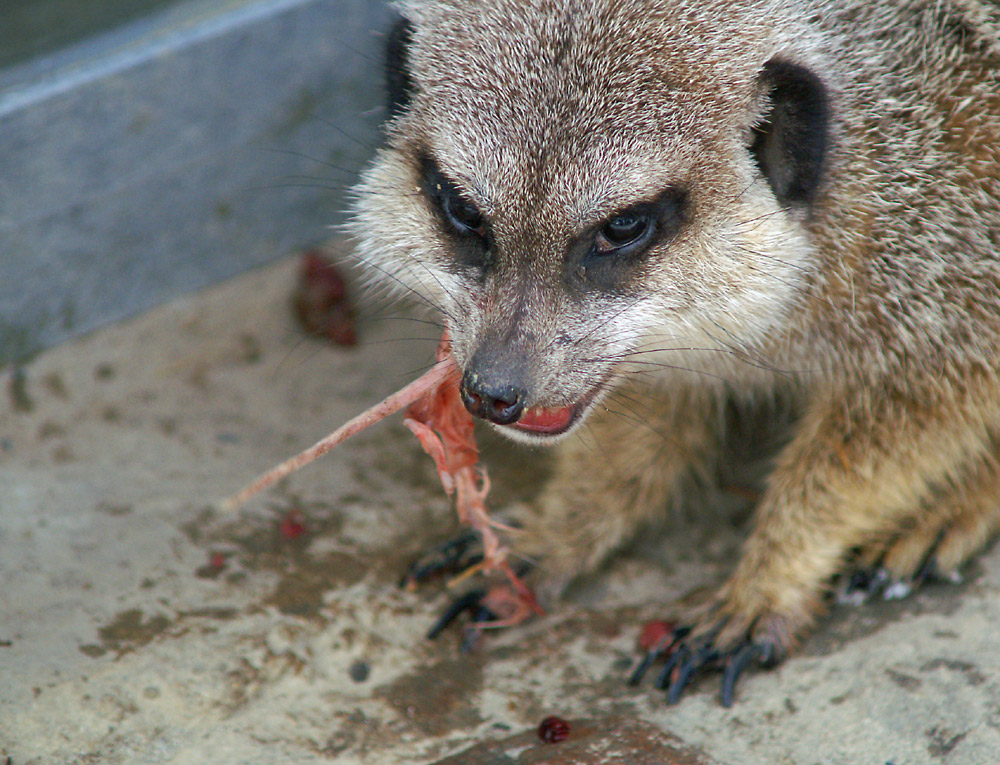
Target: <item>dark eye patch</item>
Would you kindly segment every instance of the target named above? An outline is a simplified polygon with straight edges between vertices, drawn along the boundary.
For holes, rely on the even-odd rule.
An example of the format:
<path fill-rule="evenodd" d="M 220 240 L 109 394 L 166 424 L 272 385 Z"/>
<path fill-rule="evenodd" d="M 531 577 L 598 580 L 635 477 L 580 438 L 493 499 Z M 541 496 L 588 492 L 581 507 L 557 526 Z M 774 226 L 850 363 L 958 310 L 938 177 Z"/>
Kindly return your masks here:
<path fill-rule="evenodd" d="M 688 193 L 682 187 L 670 187 L 651 200 L 638 203 L 616 212 L 585 232 L 570 245 L 568 258 L 570 279 L 578 289 L 594 288 L 611 291 L 625 288 L 647 251 L 656 244 L 667 241 L 676 236 L 688 218 L 690 205 Z"/>
<path fill-rule="evenodd" d="M 421 161 L 424 194 L 429 201 L 443 232 L 453 243 L 452 249 L 459 264 L 485 269 L 490 263 L 491 231 L 485 215 L 459 188 L 456 183 L 447 177 L 432 158 L 425 156 Z"/>

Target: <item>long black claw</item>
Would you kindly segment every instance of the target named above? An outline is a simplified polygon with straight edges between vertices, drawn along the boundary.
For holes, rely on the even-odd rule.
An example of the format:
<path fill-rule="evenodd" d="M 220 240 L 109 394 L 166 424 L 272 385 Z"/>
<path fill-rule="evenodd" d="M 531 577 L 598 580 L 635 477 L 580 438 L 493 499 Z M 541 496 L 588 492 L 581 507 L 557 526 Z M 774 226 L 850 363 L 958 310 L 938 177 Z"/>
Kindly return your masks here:
<path fill-rule="evenodd" d="M 496 615 L 486 607 L 480 605 L 473 618 L 473 623 L 466 628 L 460 648 L 460 653 L 465 654 L 471 653 L 475 648 L 482 633 L 482 629 L 483 625 L 496 619 Z"/>
<path fill-rule="evenodd" d="M 404 580 L 404 585 L 411 582 L 416 583 L 421 583 L 443 573 L 459 572 L 476 565 L 482 561 L 483 555 L 478 553 L 463 559 L 459 557 L 452 560 L 439 560 L 431 561 L 410 571 Z"/>
<path fill-rule="evenodd" d="M 678 658 L 676 649 L 691 631 L 691 627 L 680 627 L 675 629 L 662 640 L 660 644 L 649 650 L 637 666 L 628 680 L 628 684 L 632 686 L 638 685 L 653 663 L 666 654 L 668 657 L 666 666 L 657 677 L 654 686 L 661 689 L 666 687 L 668 674 L 677 662 Z"/>
<path fill-rule="evenodd" d="M 647 652 L 627 681 L 628 685 L 633 686 L 638 685 L 643 677 L 650 667 L 663 653 L 663 649 L 653 649 Z"/>
<path fill-rule="evenodd" d="M 913 581 L 914 585 L 918 585 L 928 581 L 931 582 L 940 580 L 944 578 L 941 573 L 936 556 L 932 554 L 927 557 L 913 577 Z"/>
<path fill-rule="evenodd" d="M 720 656 L 719 652 L 714 646 L 714 639 L 709 637 L 699 646 L 693 650 L 685 646 L 681 645 L 672 659 L 676 659 L 668 670 L 661 674 L 659 680 L 665 683 L 669 680 L 668 703 L 675 704 L 696 674 L 714 665 Z"/>
<path fill-rule="evenodd" d="M 653 687 L 663 690 L 667 688 L 671 681 L 671 674 L 678 665 L 687 659 L 691 652 L 685 647 L 680 647 L 674 651 L 657 677 Z"/>
<path fill-rule="evenodd" d="M 700 666 L 697 656 L 689 656 L 677 669 L 676 673 L 672 678 L 669 689 L 667 698 L 668 704 L 673 705 L 677 703 L 684 690 L 691 679 Z"/>
<path fill-rule="evenodd" d="M 482 560 L 482 553 L 477 548 L 480 542 L 478 534 L 473 531 L 468 531 L 455 538 L 436 546 L 414 563 L 402 578 L 401 586 L 420 583 L 444 572 L 458 572 L 475 565 Z"/>
<path fill-rule="evenodd" d="M 676 629 L 673 634 L 673 640 L 672 645 L 676 645 L 680 641 L 684 639 L 691 633 L 693 628 L 689 626 L 684 626 Z"/>
<path fill-rule="evenodd" d="M 859 591 L 867 591 L 874 575 L 874 569 L 863 568 L 855 570 L 850 573 L 845 589 L 846 593 L 850 594 Z"/>
<path fill-rule="evenodd" d="M 879 566 L 858 569 L 854 570 L 838 592 L 836 596 L 838 602 L 850 605 L 860 605 L 883 593 L 890 584 L 890 576 L 884 567 Z"/>
<path fill-rule="evenodd" d="M 485 594 L 485 590 L 477 589 L 468 592 L 452 601 L 451 603 L 438 620 L 427 633 L 427 639 L 434 639 L 458 617 L 463 611 L 476 609 L 481 606 L 481 602 Z"/>
<path fill-rule="evenodd" d="M 723 707 L 731 707 L 734 701 L 735 685 L 740 676 L 755 659 L 764 659 L 766 653 L 762 647 L 752 643 L 746 643 L 732 653 L 726 663 L 722 680 L 721 695 L 721 703 Z"/>
<path fill-rule="evenodd" d="M 858 570 L 852 573 L 848 589 L 848 593 L 859 592 L 869 597 L 876 595 L 882 591 L 888 583 L 890 578 L 887 570 L 881 566 L 873 569 Z"/>

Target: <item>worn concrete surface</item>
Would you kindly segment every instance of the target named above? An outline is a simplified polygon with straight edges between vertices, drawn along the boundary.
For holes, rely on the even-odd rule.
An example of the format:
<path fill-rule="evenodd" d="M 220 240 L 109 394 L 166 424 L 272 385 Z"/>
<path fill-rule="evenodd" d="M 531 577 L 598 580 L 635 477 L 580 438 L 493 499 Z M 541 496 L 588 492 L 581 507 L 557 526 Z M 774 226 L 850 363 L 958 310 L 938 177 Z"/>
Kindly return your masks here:
<path fill-rule="evenodd" d="M 425 543 L 445 536 L 453 523 L 429 461 L 397 418 L 375 427 L 232 517 L 211 511 L 213 502 L 414 376 L 431 359 L 434 329 L 393 319 L 393 309 L 361 323 L 362 345 L 347 351 L 301 337 L 287 311 L 293 271 L 285 262 L 47 352 L 18 373 L 4 372 L 0 426 L 0 761 L 16 765 L 66 763 L 428 763 L 720 762 L 727 763 L 996 763 L 1000 759 L 1000 552 L 995 547 L 969 569 L 963 586 L 932 586 L 904 601 L 836 609 L 798 654 L 775 671 L 748 676 L 729 711 L 717 702 L 717 678 L 708 678 L 674 708 L 650 687 L 625 687 L 639 625 L 662 614 L 668 600 L 696 586 L 716 581 L 731 563 L 741 532 L 720 519 L 685 525 L 662 541 L 637 546 L 558 610 L 522 628 L 491 636 L 476 655 L 460 656 L 455 634 L 430 644 L 421 637 L 446 599 L 436 586 L 411 594 L 396 588 L 399 572 Z M 495 507 L 529 494 L 544 472 L 544 460 L 486 438 L 485 457 L 497 485 Z M 542 744 L 532 730 L 550 713 L 573 720 L 575 736 L 561 744 Z M 306 531 L 298 537 L 280 526 L 291 511 Z"/>

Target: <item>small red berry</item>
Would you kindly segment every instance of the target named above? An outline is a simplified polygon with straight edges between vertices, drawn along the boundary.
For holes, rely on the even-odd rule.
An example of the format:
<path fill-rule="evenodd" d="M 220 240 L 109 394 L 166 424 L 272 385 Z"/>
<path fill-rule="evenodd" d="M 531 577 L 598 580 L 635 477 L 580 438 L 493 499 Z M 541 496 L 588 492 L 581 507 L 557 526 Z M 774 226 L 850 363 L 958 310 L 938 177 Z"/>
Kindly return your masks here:
<path fill-rule="evenodd" d="M 287 539 L 295 539 L 305 534 L 307 530 L 302 520 L 302 513 L 296 508 L 291 508 L 279 523 L 279 530 L 282 536 Z"/>
<path fill-rule="evenodd" d="M 643 625 L 639 640 L 639 646 L 641 650 L 648 651 L 655 649 L 663 643 L 676 629 L 676 623 L 667 621 L 653 621 Z"/>
<path fill-rule="evenodd" d="M 227 566 L 227 554 L 221 551 L 207 551 L 207 560 L 206 564 L 196 569 L 195 573 L 198 577 L 206 579 L 214 579 L 220 576 Z"/>
<path fill-rule="evenodd" d="M 570 723 L 566 720 L 556 716 L 548 716 L 540 724 L 538 730 L 538 734 L 541 740 L 546 743 L 556 743 L 565 740 L 570 734 L 571 727 Z"/>

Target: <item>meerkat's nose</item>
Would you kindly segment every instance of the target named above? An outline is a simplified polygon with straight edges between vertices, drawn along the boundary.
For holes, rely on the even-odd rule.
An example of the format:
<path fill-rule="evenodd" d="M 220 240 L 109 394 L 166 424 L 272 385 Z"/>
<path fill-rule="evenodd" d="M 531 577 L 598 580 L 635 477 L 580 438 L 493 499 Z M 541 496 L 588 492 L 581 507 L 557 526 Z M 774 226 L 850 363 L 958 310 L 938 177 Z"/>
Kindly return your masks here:
<path fill-rule="evenodd" d="M 460 391 L 463 403 L 471 414 L 499 425 L 508 425 L 517 421 L 523 413 L 527 396 L 527 391 L 509 384 L 491 384 L 480 375 L 467 370 L 461 381 Z"/>

